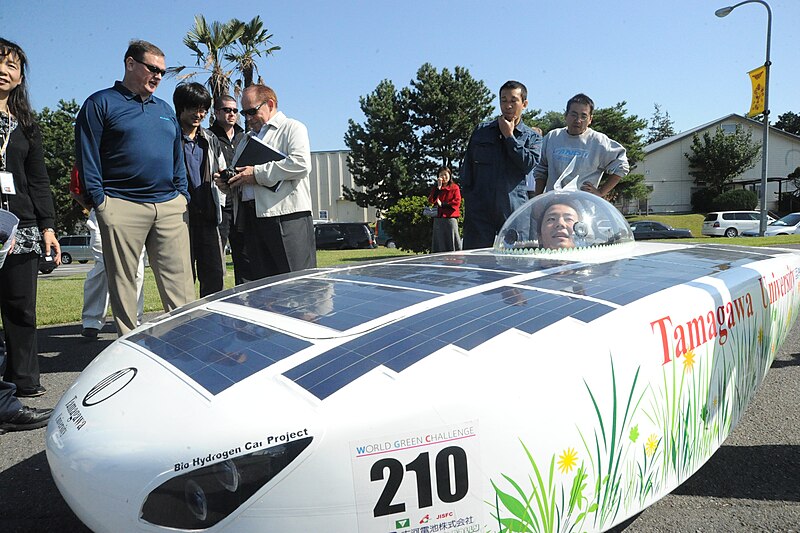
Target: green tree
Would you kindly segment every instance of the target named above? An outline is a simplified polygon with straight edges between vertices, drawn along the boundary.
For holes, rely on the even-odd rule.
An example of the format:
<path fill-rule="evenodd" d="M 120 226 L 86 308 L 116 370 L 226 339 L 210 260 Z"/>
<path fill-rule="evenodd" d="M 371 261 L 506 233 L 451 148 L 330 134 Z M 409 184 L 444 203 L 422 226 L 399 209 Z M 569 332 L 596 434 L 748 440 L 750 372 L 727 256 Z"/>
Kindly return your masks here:
<path fill-rule="evenodd" d="M 675 135 L 674 122 L 670 117 L 669 113 L 667 111 L 662 114 L 660 104 L 654 104 L 655 110 L 650 122 L 646 144 L 651 144 L 658 141 Z"/>
<path fill-rule="evenodd" d="M 612 192 L 612 201 L 620 199 L 626 202 L 633 200 L 644 200 L 649 196 L 650 190 L 645 182 L 645 176 L 642 174 L 628 174 L 621 179 Z"/>
<path fill-rule="evenodd" d="M 196 15 L 194 25 L 184 37 L 183 42 L 194 54 L 196 58 L 196 64 L 200 71 L 208 73 L 209 77 L 206 83 L 210 89 L 213 99 L 217 100 L 221 95 L 229 94 L 233 69 L 230 63 L 224 63 L 225 53 L 244 33 L 244 24 L 235 19 L 225 23 L 214 21 L 209 24 L 203 15 Z M 185 67 L 181 66 L 174 69 L 175 74 L 181 72 Z M 187 78 L 194 76 L 196 72 L 183 75 Z"/>
<path fill-rule="evenodd" d="M 350 119 L 344 142 L 350 150 L 348 165 L 356 185 L 364 188 L 364 192 L 348 187 L 344 187 L 344 196 L 364 207 L 371 205 L 383 210 L 395 204 L 402 196 L 428 195 L 436 167 L 443 165 L 455 167 L 465 150 L 470 136 L 475 127 L 490 116 L 492 95 L 483 82 L 472 78 L 467 69 L 457 66 L 453 72 L 446 68 L 439 72 L 429 64 L 424 64 L 418 71 L 416 79 L 411 81 L 411 86 L 399 89 L 389 80 L 383 80 L 372 93 L 359 99 L 361 109 L 366 118 L 362 125 Z"/>
<path fill-rule="evenodd" d="M 281 46 L 272 46 L 270 41 L 273 36 L 265 28 L 260 16 L 257 16 L 247 23 L 235 19 L 229 22 L 234 25 L 241 25 L 242 33 L 232 46 L 232 51 L 225 54 L 225 59 L 232 62 L 242 77 L 243 87 L 248 87 L 254 83 L 254 76 L 258 71 L 256 57 L 268 56 L 281 49 Z"/>
<path fill-rule="evenodd" d="M 549 111 L 540 116 L 529 116 L 527 111 L 522 115 L 522 120 L 530 127 L 537 127 L 541 129 L 544 136 L 550 131 L 555 129 L 562 128 L 566 126 L 565 118 L 563 112 L 555 111 Z"/>
<path fill-rule="evenodd" d="M 82 209 L 69 197 L 69 189 L 70 173 L 74 164 L 74 125 L 80 107 L 75 100 L 65 101 L 60 99 L 57 109 L 51 111 L 47 106 L 35 115 L 42 134 L 42 141 L 45 163 L 49 178 L 56 212 L 56 229 L 59 234 L 74 231 L 79 222 L 83 221 Z"/>
<path fill-rule="evenodd" d="M 363 207 L 375 206 L 383 212 L 396 203 L 402 195 L 425 194 L 429 185 L 419 173 L 420 151 L 410 118 L 406 93 L 397 90 L 391 80 L 382 80 L 372 93 L 359 99 L 361 109 L 367 119 L 363 125 L 350 119 L 344 141 L 350 150 L 348 157 L 348 167 L 357 186 L 364 187 L 363 191 L 344 186 L 344 197 Z"/>
<path fill-rule="evenodd" d="M 759 198 L 755 192 L 743 189 L 731 189 L 715 197 L 712 201 L 712 209 L 716 211 L 741 210 L 755 210 L 758 204 Z"/>
<path fill-rule="evenodd" d="M 721 127 L 717 127 L 713 135 L 707 131 L 700 137 L 696 132 L 693 136 L 691 152 L 683 154 L 688 159 L 690 168 L 689 174 L 693 176 L 698 184 L 704 184 L 710 189 L 718 194 L 723 193 L 730 185 L 735 177 L 754 167 L 761 150 L 760 143 L 753 142 L 751 132 L 744 129 L 738 124 L 734 133 L 726 134 Z"/>
<path fill-rule="evenodd" d="M 411 196 L 399 199 L 397 203 L 390 207 L 386 213 L 387 229 L 394 239 L 399 249 L 421 253 L 426 253 L 430 252 L 432 241 L 432 220 L 422 215 L 422 208 L 428 205 L 427 197 L 419 196 Z"/>
<path fill-rule="evenodd" d="M 235 84 L 237 94 L 241 87 L 246 87 L 253 84 L 254 76 L 258 71 L 257 58 L 271 55 L 281 47 L 270 44 L 272 36 L 265 28 L 260 16 L 255 17 L 246 23 L 237 19 L 232 19 L 227 22 L 214 21 L 209 24 L 203 15 L 196 15 L 194 25 L 184 37 L 183 42 L 195 54 L 197 72 L 181 74 L 187 67 L 179 66 L 170 71 L 174 74 L 180 74 L 180 78 L 189 78 L 201 73 L 206 73 L 210 76 L 206 82 L 215 101 L 224 94 L 230 94 L 231 85 Z M 233 79 L 236 72 L 240 74 L 241 78 Z"/>
<path fill-rule="evenodd" d="M 628 115 L 625 107 L 627 102 L 623 101 L 614 106 L 606 108 L 598 108 L 594 109 L 591 127 L 623 145 L 626 149 L 629 163 L 631 167 L 643 158 L 644 154 L 643 149 L 644 144 L 641 132 L 647 125 L 647 121 L 635 115 Z"/>
<path fill-rule="evenodd" d="M 796 135 L 800 135 L 800 115 L 791 112 L 787 112 L 779 116 L 777 121 L 774 126 L 785 131 Z"/>
<path fill-rule="evenodd" d="M 483 82 L 472 77 L 467 69 L 456 66 L 453 72 L 444 67 L 440 73 L 429 63 L 425 63 L 417 71 L 416 79 L 411 80 L 411 86 L 406 95 L 408 102 L 411 123 L 418 138 L 424 160 L 421 164 L 423 173 L 432 176 L 441 165 L 449 166 L 457 176 L 457 166 L 466 150 L 467 142 L 476 125 L 487 119 L 493 109 L 492 103 L 493 95 Z"/>

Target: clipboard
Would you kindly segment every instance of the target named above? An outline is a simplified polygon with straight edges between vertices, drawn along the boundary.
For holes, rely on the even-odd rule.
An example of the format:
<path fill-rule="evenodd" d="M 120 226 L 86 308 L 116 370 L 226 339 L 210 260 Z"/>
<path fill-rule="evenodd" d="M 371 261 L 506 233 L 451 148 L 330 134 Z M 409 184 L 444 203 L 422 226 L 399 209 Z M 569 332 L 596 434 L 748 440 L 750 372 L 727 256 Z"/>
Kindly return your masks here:
<path fill-rule="evenodd" d="M 237 159 L 232 163 L 232 167 L 254 166 L 270 162 L 280 161 L 288 157 L 284 153 L 255 136 L 249 134 L 245 139 L 245 144 L 244 148 Z M 267 188 L 273 192 L 277 192 L 283 182 L 281 181 L 272 186 Z"/>

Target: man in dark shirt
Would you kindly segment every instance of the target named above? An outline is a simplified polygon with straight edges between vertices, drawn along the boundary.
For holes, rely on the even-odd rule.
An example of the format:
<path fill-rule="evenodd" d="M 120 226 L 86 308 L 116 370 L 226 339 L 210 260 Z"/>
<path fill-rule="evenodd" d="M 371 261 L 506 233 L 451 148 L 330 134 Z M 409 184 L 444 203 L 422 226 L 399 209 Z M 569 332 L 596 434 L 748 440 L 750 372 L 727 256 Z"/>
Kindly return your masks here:
<path fill-rule="evenodd" d="M 219 140 L 227 166 L 231 164 L 236 147 L 244 137 L 244 130 L 238 123 L 239 114 L 235 98 L 228 95 L 224 95 L 214 102 L 215 118 L 214 122 L 209 129 Z M 233 222 L 233 212 L 232 195 L 228 194 L 222 210 L 222 221 L 219 228 L 223 249 L 229 241 L 234 270 L 235 282 L 238 285 L 251 278 L 247 272 L 249 262 L 244 249 L 244 233 Z"/>
<path fill-rule="evenodd" d="M 122 81 L 89 97 L 82 107 L 76 122 L 76 160 L 85 191 L 95 209 L 102 238 L 112 311 L 119 335 L 124 335 L 136 327 L 137 311 L 137 293 L 134 279 L 141 250 L 145 245 L 165 312 L 192 301 L 195 297 L 189 248 L 187 203 L 189 199 L 180 128 L 175 114 L 167 103 L 153 96 L 165 72 L 165 59 L 162 50 L 145 41 L 131 41 L 124 57 L 125 73 Z"/>
<path fill-rule="evenodd" d="M 497 119 L 478 126 L 471 136 L 460 172 L 460 184 L 465 203 L 465 215 L 463 241 L 463 249 L 472 249 L 492 246 L 496 235 L 510 214 L 528 200 L 527 190 L 533 188 L 533 170 L 540 157 L 542 136 L 521 122 L 521 114 L 527 106 L 527 89 L 521 82 L 509 81 L 500 88 L 500 102 L 501 114 Z"/>
<path fill-rule="evenodd" d="M 189 228 L 192 264 L 200 287 L 200 298 L 224 289 L 225 262 L 218 228 L 222 218 L 222 206 L 225 202 L 225 196 L 219 190 L 211 177 L 226 165 L 217 137 L 203 128 L 201 124 L 211 105 L 211 95 L 200 83 L 180 83 L 174 91 L 173 98 L 174 107 L 182 130 L 182 139 L 189 191 L 191 199 L 189 203 Z"/>

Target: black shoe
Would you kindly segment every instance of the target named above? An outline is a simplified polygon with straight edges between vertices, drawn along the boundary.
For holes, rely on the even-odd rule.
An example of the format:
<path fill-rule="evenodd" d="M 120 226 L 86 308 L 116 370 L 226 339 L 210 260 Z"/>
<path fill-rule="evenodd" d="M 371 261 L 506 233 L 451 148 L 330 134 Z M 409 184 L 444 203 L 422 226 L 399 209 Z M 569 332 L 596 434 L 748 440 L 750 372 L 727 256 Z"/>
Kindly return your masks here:
<path fill-rule="evenodd" d="M 100 331 L 96 328 L 86 327 L 88 328 L 83 328 L 81 334 L 82 336 L 87 338 L 96 339 L 98 335 L 99 332 Z"/>
<path fill-rule="evenodd" d="M 0 430 L 5 431 L 20 431 L 40 428 L 46 425 L 52 413 L 53 409 L 39 409 L 23 406 L 19 411 L 6 420 L 0 421 Z"/>
<path fill-rule="evenodd" d="M 15 396 L 20 397 L 38 397 L 44 395 L 46 391 L 45 387 L 39 386 L 32 387 L 17 387 L 15 394 Z"/>

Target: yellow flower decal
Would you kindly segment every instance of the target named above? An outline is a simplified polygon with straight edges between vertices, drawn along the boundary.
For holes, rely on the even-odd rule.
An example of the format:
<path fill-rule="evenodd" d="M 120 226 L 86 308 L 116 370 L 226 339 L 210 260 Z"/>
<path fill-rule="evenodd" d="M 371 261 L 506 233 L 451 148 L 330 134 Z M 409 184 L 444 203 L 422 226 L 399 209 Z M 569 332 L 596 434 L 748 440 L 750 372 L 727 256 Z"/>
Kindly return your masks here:
<path fill-rule="evenodd" d="M 763 343 L 763 329 L 764 328 L 760 327 L 758 333 L 758 340 L 759 344 Z"/>
<path fill-rule="evenodd" d="M 695 355 L 693 350 L 689 350 L 684 356 L 683 367 L 684 365 L 684 372 L 691 371 L 693 368 L 695 360 Z"/>
<path fill-rule="evenodd" d="M 658 439 L 655 434 L 651 434 L 647 441 L 645 445 L 645 452 L 648 457 L 651 457 L 654 453 L 658 445 Z"/>
<path fill-rule="evenodd" d="M 574 468 L 577 463 L 577 453 L 573 448 L 568 448 L 559 456 L 558 465 L 559 471 L 562 473 L 568 473 Z"/>
<path fill-rule="evenodd" d="M 716 397 L 714 397 L 713 402 L 713 406 L 716 408 L 718 405 L 718 398 Z"/>

